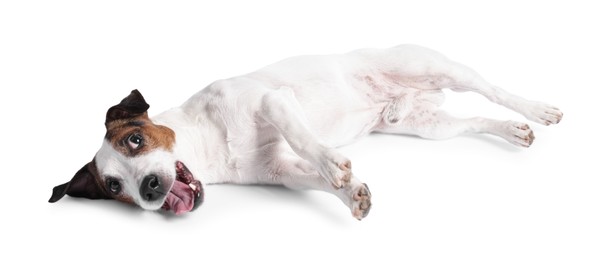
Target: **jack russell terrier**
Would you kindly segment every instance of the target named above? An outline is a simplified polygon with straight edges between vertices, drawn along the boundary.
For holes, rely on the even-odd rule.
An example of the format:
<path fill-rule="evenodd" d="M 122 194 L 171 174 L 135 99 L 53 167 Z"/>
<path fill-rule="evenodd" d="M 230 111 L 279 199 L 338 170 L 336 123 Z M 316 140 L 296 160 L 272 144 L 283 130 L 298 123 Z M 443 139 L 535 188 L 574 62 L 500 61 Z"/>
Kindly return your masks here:
<path fill-rule="evenodd" d="M 92 161 L 84 165 L 69 182 L 55 187 L 49 202 L 56 202 L 65 195 L 95 199 L 113 199 L 137 205 L 147 210 L 167 209 L 179 214 L 191 211 L 203 202 L 205 184 L 222 183 L 283 185 L 292 189 L 314 189 L 329 192 L 340 198 L 357 220 L 366 217 L 371 207 L 371 194 L 367 186 L 353 175 L 350 160 L 333 148 L 349 143 L 372 132 L 412 135 L 430 139 L 446 139 L 466 132 L 485 133 L 498 136 L 517 146 L 529 147 L 535 137 L 527 124 L 513 121 L 502 121 L 479 117 L 464 119 L 454 117 L 439 109 L 444 99 L 443 89 L 476 92 L 497 103 L 524 115 L 529 120 L 546 125 L 558 123 L 562 117 L 560 110 L 547 104 L 531 101 L 509 93 L 487 82 L 472 69 L 448 59 L 435 51 L 412 45 L 403 45 L 387 49 L 363 49 L 339 55 L 305 56 L 290 58 L 245 75 L 214 82 L 177 107 L 149 119 L 147 113 L 148 105 L 137 89 L 107 112 L 105 124 L 107 131 L 101 147 Z"/>

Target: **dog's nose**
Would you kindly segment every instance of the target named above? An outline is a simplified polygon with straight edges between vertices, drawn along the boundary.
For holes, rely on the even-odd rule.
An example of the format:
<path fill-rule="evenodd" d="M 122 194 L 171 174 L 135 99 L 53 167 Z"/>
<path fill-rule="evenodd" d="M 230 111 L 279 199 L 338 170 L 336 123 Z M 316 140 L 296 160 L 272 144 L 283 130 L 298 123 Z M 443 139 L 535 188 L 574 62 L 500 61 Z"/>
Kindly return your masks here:
<path fill-rule="evenodd" d="M 147 201 L 154 201 L 161 197 L 163 194 L 164 196 L 163 188 L 161 183 L 156 175 L 150 174 L 152 175 L 145 176 L 141 184 L 140 190 L 140 194 L 143 199 Z"/>

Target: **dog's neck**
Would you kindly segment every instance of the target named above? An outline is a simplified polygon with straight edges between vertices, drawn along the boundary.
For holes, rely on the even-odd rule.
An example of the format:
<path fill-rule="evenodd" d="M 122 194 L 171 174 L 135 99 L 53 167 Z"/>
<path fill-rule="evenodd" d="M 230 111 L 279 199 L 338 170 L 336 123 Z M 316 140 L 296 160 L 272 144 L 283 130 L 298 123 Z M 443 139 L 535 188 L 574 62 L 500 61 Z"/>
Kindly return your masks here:
<path fill-rule="evenodd" d="M 166 126 L 170 128 L 175 132 L 176 138 L 176 142 L 173 148 L 173 152 L 177 159 L 183 162 L 191 171 L 199 179 L 205 183 L 217 182 L 222 182 L 227 178 L 231 168 L 230 157 L 225 135 L 224 127 L 210 118 L 208 114 L 200 111 L 194 111 L 188 107 L 184 106 L 171 109 L 151 118 L 154 123 Z"/>

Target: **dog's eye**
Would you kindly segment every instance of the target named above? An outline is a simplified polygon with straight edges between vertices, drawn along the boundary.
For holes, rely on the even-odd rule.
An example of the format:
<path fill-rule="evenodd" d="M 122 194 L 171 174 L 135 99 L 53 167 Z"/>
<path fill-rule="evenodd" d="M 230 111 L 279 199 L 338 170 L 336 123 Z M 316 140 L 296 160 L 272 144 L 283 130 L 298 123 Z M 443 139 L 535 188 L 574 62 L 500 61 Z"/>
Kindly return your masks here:
<path fill-rule="evenodd" d="M 114 194 L 118 194 L 121 190 L 121 185 L 119 181 L 113 178 L 109 178 L 106 182 L 109 191 Z"/>
<path fill-rule="evenodd" d="M 127 142 L 131 149 L 137 149 L 141 147 L 143 143 L 143 137 L 139 134 L 133 134 L 128 137 Z"/>

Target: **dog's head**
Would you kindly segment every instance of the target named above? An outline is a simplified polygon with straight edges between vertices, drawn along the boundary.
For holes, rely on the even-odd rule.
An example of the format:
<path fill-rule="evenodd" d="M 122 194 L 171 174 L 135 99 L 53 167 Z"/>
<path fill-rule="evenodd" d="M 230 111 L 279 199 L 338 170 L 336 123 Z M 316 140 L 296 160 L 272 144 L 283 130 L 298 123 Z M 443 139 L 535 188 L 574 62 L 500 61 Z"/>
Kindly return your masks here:
<path fill-rule="evenodd" d="M 137 90 L 133 90 L 130 95 L 108 110 L 105 123 L 107 131 L 102 146 L 93 159 L 79 170 L 69 182 L 55 187 L 49 202 L 56 202 L 66 194 L 75 197 L 82 197 L 92 199 L 114 199 L 124 202 L 138 205 L 144 209 L 151 210 L 162 208 L 173 211 L 178 215 L 195 209 L 203 200 L 203 188 L 201 182 L 195 179 L 187 167 L 173 155 L 173 148 L 175 141 L 174 131 L 167 127 L 154 124 L 147 115 L 148 105 L 142 96 Z"/>

